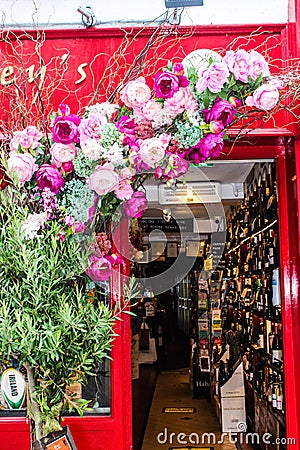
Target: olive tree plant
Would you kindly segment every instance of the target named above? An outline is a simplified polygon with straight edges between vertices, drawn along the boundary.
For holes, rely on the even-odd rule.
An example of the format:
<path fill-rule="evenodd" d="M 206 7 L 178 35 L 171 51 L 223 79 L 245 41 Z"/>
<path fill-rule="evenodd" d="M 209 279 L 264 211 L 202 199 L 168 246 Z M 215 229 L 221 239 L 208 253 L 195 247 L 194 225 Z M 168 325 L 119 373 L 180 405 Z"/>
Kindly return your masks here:
<path fill-rule="evenodd" d="M 102 302 L 87 301 L 85 281 L 83 274 L 87 266 L 88 246 L 81 241 L 69 238 L 65 242 L 59 239 L 59 224 L 54 221 L 38 235 L 31 239 L 26 238 L 24 231 L 24 224 L 29 211 L 24 195 L 9 187 L 0 193 L 0 361 L 10 360 L 12 356 L 17 359 L 20 368 L 26 369 L 28 380 L 27 412 L 34 424 L 34 438 L 39 439 L 51 432 L 60 429 L 60 417 L 64 408 L 76 408 L 79 413 L 88 405 L 86 401 L 72 399 L 68 393 L 67 387 L 74 382 L 84 383 L 88 374 L 93 376 L 93 367 L 108 356 L 114 334 L 113 325 L 118 313 Z M 127 293 L 130 298 L 131 292 L 128 288 Z"/>

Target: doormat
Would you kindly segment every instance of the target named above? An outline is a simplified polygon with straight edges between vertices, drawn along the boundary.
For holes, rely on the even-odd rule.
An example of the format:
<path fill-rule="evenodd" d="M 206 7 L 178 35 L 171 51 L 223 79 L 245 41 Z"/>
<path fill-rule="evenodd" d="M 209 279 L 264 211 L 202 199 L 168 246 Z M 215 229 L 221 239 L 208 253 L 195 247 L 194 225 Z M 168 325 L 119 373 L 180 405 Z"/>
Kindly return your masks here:
<path fill-rule="evenodd" d="M 185 414 L 193 414 L 197 412 L 197 408 L 193 407 L 165 407 L 162 409 L 162 413 L 167 413 L 176 414 L 180 413 L 180 414 L 184 413 Z"/>

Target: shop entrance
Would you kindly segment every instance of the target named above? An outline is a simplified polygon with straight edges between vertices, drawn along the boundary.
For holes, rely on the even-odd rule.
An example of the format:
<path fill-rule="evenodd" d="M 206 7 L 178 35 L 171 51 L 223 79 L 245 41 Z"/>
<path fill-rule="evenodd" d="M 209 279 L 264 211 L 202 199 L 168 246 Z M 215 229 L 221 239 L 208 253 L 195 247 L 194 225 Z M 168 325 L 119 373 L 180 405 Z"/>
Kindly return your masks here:
<path fill-rule="evenodd" d="M 293 185 L 286 183 L 287 175 L 292 181 L 295 170 L 292 157 L 278 152 L 279 147 L 268 148 L 266 159 L 254 159 L 253 155 L 243 160 L 215 161 L 193 169 L 187 178 L 187 197 L 192 215 L 185 218 L 186 210 L 181 204 L 184 188 L 180 184 L 176 202 L 172 202 L 166 193 L 160 191 L 155 199 L 154 186 L 149 187 L 150 208 L 140 224 L 143 249 L 148 257 L 136 267 L 136 274 L 144 283 L 143 295 L 139 302 L 137 314 L 132 332 L 135 337 L 138 355 L 133 356 L 133 409 L 134 450 L 147 450 L 149 443 L 149 428 L 144 436 L 147 422 L 152 420 L 153 448 L 181 448 L 178 442 L 168 436 L 166 442 L 158 442 L 158 434 L 163 423 L 171 423 L 160 403 L 158 412 L 150 408 L 156 383 L 159 378 L 158 389 L 162 389 L 162 378 L 179 390 L 177 395 L 173 395 L 173 403 L 164 405 L 173 412 L 174 424 L 188 424 L 185 431 L 179 426 L 178 431 L 194 437 L 184 445 L 201 444 L 201 436 L 211 430 L 211 425 L 205 421 L 195 429 L 191 426 L 195 414 L 204 417 L 212 413 L 216 422 L 216 431 L 232 432 L 243 431 L 242 424 L 247 424 L 247 432 L 240 436 L 240 448 L 247 448 L 246 443 L 255 443 L 254 448 L 271 449 L 290 448 L 289 443 L 294 445 L 296 422 L 288 419 L 294 404 L 288 384 L 290 364 L 290 348 L 291 330 L 286 321 L 289 316 L 291 279 L 284 278 L 291 249 L 285 246 L 289 237 L 287 223 L 294 228 L 296 236 L 295 216 L 286 214 L 286 207 L 293 197 L 296 202 Z M 168 271 L 182 252 L 192 265 L 184 276 L 178 278 L 170 288 L 160 292 L 157 275 L 166 272 L 165 278 L 168 284 Z M 193 191 L 203 187 L 209 181 L 212 191 L 201 193 L 208 202 L 192 201 Z M 278 441 L 272 444 L 263 442 L 263 433 L 269 433 Z M 216 192 L 220 196 L 221 206 L 214 205 Z M 152 413 L 157 416 L 158 428 L 153 427 Z M 214 448 L 226 448 L 218 443 L 216 436 Z M 180 230 L 176 229 L 172 215 L 177 219 Z M 197 412 L 189 411 L 185 408 L 196 408 Z M 148 347 L 147 335 L 151 344 L 153 348 Z M 191 404 L 181 404 L 189 399 Z M 140 364 L 135 363 L 138 356 Z M 232 385 L 234 379 L 238 385 Z M 159 437 L 164 441 L 165 435 Z"/>

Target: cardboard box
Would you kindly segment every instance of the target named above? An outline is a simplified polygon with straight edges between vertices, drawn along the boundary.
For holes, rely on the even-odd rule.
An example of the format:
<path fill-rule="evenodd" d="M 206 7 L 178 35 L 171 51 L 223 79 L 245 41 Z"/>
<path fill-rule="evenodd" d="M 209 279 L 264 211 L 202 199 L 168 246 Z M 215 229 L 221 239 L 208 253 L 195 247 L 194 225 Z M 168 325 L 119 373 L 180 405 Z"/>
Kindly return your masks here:
<path fill-rule="evenodd" d="M 239 429 L 237 427 L 240 422 L 246 423 L 245 397 L 233 397 L 231 398 L 221 398 L 221 403 L 222 425 L 222 432 L 239 432 Z"/>

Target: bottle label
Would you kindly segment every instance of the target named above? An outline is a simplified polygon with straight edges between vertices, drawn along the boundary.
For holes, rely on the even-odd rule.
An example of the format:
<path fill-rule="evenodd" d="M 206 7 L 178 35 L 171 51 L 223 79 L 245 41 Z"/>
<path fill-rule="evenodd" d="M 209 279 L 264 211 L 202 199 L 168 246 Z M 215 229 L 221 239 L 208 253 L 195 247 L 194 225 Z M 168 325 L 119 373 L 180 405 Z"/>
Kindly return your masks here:
<path fill-rule="evenodd" d="M 273 361 L 281 361 L 282 359 L 282 350 L 276 349 L 277 350 L 272 350 L 273 357 Z"/>
<path fill-rule="evenodd" d="M 277 396 L 277 406 L 276 404 L 277 409 L 281 411 L 282 409 L 282 396 L 280 395 L 281 396 Z"/>

